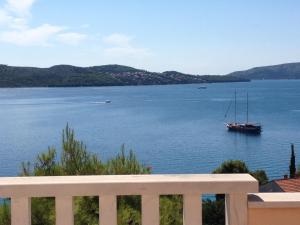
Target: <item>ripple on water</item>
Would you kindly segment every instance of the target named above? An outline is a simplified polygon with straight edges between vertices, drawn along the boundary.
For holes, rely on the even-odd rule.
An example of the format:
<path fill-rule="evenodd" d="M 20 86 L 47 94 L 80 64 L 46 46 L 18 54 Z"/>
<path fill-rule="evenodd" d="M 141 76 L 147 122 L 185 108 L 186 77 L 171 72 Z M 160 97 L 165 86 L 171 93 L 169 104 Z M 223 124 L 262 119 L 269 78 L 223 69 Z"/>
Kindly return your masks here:
<path fill-rule="evenodd" d="M 297 164 L 299 164 L 300 152 L 300 121 L 297 115 L 300 111 L 300 87 L 300 81 L 255 81 L 250 83 L 218 84 L 210 84 L 208 89 L 201 91 L 197 90 L 198 85 L 182 85 L 135 87 L 78 88 L 0 89 L 0 117 L 1 121 L 0 132 L 0 176 L 15 175 L 19 173 L 21 161 L 34 161 L 38 153 L 47 150 L 47 146 L 56 146 L 59 152 L 61 147 L 61 131 L 68 122 L 76 131 L 77 136 L 87 144 L 89 149 L 100 155 L 103 160 L 109 159 L 119 152 L 121 144 L 125 143 L 128 149 L 133 149 L 141 161 L 146 165 L 152 167 L 155 173 L 210 173 L 225 160 L 232 159 L 240 159 L 245 161 L 251 170 L 264 169 L 271 178 L 280 178 L 288 172 L 290 152 L 290 143 L 295 143 Z M 249 115 L 251 121 L 259 121 L 263 123 L 263 132 L 261 136 L 257 137 L 228 133 L 225 128 L 224 123 L 234 119 L 232 107 L 227 118 L 223 117 L 236 89 L 239 94 L 237 109 L 237 121 L 245 121 L 246 116 L 245 93 L 249 91 Z M 106 99 L 113 100 L 109 107 L 103 107 Z"/>

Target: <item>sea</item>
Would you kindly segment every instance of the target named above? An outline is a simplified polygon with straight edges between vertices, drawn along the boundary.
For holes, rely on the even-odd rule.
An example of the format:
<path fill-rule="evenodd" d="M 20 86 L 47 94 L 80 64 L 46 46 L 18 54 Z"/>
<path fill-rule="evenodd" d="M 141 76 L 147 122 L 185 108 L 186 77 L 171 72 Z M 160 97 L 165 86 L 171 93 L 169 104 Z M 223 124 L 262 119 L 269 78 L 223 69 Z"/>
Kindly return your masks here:
<path fill-rule="evenodd" d="M 264 169 L 271 180 L 281 178 L 289 172 L 290 148 L 291 143 L 295 143 L 296 157 L 296 163 L 300 165 L 300 80 L 265 80 L 251 82 L 154 86 L 92 87 L 60 88 L 0 88 L 0 176 L 16 176 L 20 173 L 21 163 L 27 161 L 34 162 L 38 154 L 47 151 L 48 147 L 55 147 L 60 155 L 62 138 L 62 131 L 68 123 L 75 131 L 77 139 L 82 140 L 86 145 L 88 150 L 95 153 L 104 161 L 116 156 L 124 143 L 126 151 L 133 150 L 139 160 L 146 166 L 150 166 L 154 174 L 210 173 L 226 160 L 244 160 L 251 170 Z M 249 96 L 249 122 L 261 123 L 264 131 L 258 136 L 228 132 L 224 123 L 234 121 L 234 95 L 237 91 L 237 121 L 246 122 L 246 104 L 247 92 Z"/>

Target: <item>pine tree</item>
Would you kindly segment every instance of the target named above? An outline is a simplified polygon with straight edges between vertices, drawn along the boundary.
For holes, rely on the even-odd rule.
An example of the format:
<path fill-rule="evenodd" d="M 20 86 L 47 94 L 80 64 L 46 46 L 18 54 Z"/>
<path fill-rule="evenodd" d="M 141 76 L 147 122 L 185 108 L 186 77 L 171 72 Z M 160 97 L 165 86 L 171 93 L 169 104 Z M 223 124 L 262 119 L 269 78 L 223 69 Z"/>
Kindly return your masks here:
<path fill-rule="evenodd" d="M 291 154 L 290 165 L 289 170 L 290 168 L 290 178 L 295 178 L 296 170 L 295 159 L 294 144 L 291 144 Z"/>

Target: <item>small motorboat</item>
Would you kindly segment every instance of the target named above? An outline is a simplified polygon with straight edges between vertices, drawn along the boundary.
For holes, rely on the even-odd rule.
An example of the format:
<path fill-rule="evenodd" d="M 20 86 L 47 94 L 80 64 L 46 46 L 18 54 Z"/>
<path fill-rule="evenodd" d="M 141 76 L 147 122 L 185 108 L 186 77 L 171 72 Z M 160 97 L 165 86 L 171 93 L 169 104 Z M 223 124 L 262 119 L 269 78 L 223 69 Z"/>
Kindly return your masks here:
<path fill-rule="evenodd" d="M 105 103 L 111 103 L 111 100 L 105 100 Z"/>

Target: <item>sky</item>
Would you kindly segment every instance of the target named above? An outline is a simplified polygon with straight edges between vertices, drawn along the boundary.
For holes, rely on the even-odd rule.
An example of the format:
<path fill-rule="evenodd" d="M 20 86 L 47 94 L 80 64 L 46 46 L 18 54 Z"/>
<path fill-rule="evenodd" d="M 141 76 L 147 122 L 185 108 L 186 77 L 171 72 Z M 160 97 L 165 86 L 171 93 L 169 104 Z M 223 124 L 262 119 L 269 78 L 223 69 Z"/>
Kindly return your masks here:
<path fill-rule="evenodd" d="M 0 64 L 5 64 L 17 66 L 28 66 L 47 67 L 59 64 L 69 64 L 79 66 L 89 66 L 109 64 L 121 64 L 158 72 L 173 70 L 194 74 L 226 74 L 233 71 L 246 69 L 257 66 L 270 65 L 300 61 L 300 0 L 253 0 L 249 1 L 231 0 L 134 0 L 0 0 Z"/>

